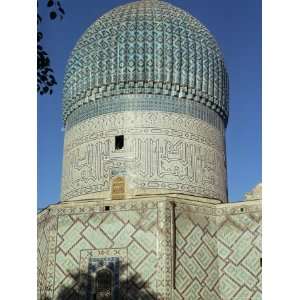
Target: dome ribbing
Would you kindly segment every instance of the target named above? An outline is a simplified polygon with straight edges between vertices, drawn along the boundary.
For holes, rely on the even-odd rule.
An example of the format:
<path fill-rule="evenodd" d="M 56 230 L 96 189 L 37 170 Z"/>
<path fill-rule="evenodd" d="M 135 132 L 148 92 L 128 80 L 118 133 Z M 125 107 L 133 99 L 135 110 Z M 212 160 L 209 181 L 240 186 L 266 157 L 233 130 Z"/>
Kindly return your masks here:
<path fill-rule="evenodd" d="M 217 113 L 223 120 L 226 127 L 228 116 L 228 77 L 224 65 L 223 57 L 215 40 L 206 28 L 193 17 L 184 11 L 166 2 L 149 0 L 130 3 L 116 8 L 107 13 L 90 26 L 80 39 L 73 50 L 67 66 L 64 85 L 64 102 L 63 117 L 66 125 L 69 116 L 78 108 L 111 96 L 134 94 L 148 94 L 169 96 L 201 103 Z"/>

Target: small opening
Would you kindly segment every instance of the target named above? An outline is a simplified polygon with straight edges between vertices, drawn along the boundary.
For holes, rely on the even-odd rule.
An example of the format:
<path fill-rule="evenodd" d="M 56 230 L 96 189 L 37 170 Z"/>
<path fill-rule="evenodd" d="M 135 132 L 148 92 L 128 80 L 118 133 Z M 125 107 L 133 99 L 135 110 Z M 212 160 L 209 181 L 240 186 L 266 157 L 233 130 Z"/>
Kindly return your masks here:
<path fill-rule="evenodd" d="M 112 289 L 113 285 L 113 275 L 110 269 L 104 268 L 106 269 L 99 270 L 97 273 L 95 280 L 95 292 L 96 292 L 93 298 L 96 300 L 104 299 L 103 300 L 108 299 L 106 300 L 112 299 L 113 293 Z"/>
<path fill-rule="evenodd" d="M 260 267 L 262 267 L 262 258 L 260 258 Z"/>
<path fill-rule="evenodd" d="M 240 208 L 240 211 L 243 212 L 244 212 L 244 208 Z"/>
<path fill-rule="evenodd" d="M 124 135 L 118 135 L 120 136 L 115 136 L 115 150 L 119 150 L 124 148 Z"/>
<path fill-rule="evenodd" d="M 110 206 L 105 206 L 105 211 L 109 211 L 110 210 Z"/>

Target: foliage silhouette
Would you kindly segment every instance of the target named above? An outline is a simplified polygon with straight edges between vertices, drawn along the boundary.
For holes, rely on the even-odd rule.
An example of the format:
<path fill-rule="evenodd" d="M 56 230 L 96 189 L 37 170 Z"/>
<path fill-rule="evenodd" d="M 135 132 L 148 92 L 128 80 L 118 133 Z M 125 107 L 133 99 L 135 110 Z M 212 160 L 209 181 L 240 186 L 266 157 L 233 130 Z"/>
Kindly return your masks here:
<path fill-rule="evenodd" d="M 53 86 L 57 83 L 54 76 L 54 71 L 53 71 L 48 53 L 46 52 L 41 44 L 41 42 L 44 36 L 42 32 L 38 29 L 42 21 L 42 17 L 38 12 L 37 17 L 38 30 L 37 33 L 37 90 L 40 95 L 49 94 L 51 95 L 53 91 Z M 50 10 L 49 15 L 50 20 L 54 20 L 58 17 L 62 20 L 65 13 L 59 1 L 55 0 L 46 0 L 48 9 Z M 37 4 L 39 7 L 39 0 L 38 0 Z"/>
<path fill-rule="evenodd" d="M 125 279 L 122 279 L 121 274 L 126 273 L 127 267 L 128 269 L 128 264 L 122 264 L 119 271 L 120 275 L 120 300 L 152 300 L 157 299 L 158 295 L 151 290 L 151 292 L 147 287 L 147 283 L 142 279 L 141 275 L 137 273 L 130 275 Z M 89 273 L 75 272 L 68 271 L 71 278 L 71 283 L 67 285 L 62 285 L 59 290 L 56 298 L 42 297 L 38 300 L 91 300 L 87 298 L 88 285 L 95 279 Z M 94 296 L 93 300 L 96 300 L 96 297 Z"/>

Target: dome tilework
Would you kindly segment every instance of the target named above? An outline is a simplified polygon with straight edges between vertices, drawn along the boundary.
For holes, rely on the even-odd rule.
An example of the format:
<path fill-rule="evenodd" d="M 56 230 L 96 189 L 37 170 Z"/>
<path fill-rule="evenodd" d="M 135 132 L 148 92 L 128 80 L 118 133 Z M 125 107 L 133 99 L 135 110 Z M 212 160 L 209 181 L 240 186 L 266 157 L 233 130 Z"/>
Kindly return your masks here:
<path fill-rule="evenodd" d="M 226 127 L 228 116 L 228 107 L 229 89 L 228 78 L 221 52 L 215 40 L 206 28 L 196 19 L 184 11 L 170 4 L 163 1 L 146 0 L 131 3 L 115 8 L 98 19 L 87 30 L 79 40 L 71 54 L 66 71 L 64 85 L 63 117 L 66 125 L 69 116 L 78 108 L 90 102 L 107 97 L 130 94 L 149 94 L 170 96 L 185 100 L 195 101 L 207 106 L 218 114 L 223 120 Z"/>

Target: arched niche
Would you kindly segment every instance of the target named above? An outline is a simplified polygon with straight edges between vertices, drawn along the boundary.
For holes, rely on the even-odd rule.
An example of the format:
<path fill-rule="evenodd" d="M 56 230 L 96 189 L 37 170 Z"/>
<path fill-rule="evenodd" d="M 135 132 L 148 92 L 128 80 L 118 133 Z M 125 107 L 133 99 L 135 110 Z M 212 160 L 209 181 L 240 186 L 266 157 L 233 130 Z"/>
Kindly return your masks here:
<path fill-rule="evenodd" d="M 113 298 L 113 272 L 109 269 L 106 267 L 99 269 L 96 272 L 95 281 L 94 288 L 95 286 L 94 293 L 94 299 L 97 300 L 112 300 Z"/>

